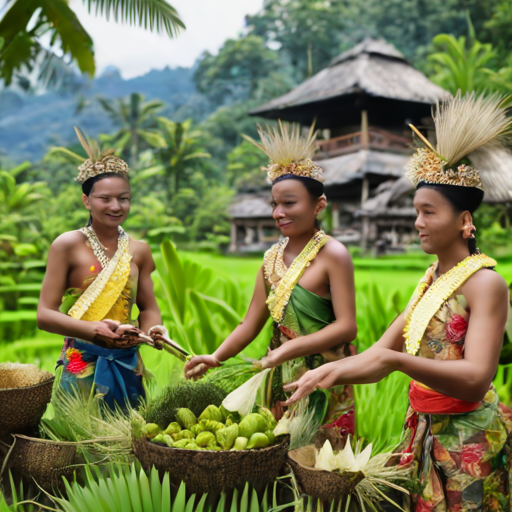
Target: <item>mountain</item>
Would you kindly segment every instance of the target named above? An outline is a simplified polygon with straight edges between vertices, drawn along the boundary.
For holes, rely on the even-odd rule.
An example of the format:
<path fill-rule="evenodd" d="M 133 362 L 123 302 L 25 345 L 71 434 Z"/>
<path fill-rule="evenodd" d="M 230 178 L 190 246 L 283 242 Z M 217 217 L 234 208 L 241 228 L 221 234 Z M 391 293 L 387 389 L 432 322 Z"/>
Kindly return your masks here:
<path fill-rule="evenodd" d="M 196 91 L 193 79 L 193 68 L 165 68 L 161 70 L 153 70 L 140 77 L 124 80 L 116 68 L 109 67 L 98 77 L 93 80 L 78 78 L 73 92 L 47 92 L 43 94 L 33 95 L 9 89 L 0 90 L 0 154 L 15 162 L 26 160 L 38 161 L 52 145 L 65 145 L 75 140 L 74 125 L 81 127 L 91 136 L 95 136 L 99 133 L 109 133 L 115 129 L 111 121 L 94 98 L 99 95 L 109 98 L 125 97 L 135 91 L 144 95 L 146 99 L 162 99 L 166 104 L 164 115 L 180 118 L 184 115 L 201 118 L 210 111 L 210 107 Z M 79 111 L 78 103 L 86 105 Z"/>

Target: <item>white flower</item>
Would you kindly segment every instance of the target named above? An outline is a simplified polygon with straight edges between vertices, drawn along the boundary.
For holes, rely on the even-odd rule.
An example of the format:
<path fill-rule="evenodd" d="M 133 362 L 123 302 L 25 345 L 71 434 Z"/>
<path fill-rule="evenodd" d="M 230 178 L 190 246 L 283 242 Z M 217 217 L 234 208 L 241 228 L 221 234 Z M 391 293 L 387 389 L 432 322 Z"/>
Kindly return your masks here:
<path fill-rule="evenodd" d="M 289 416 L 289 411 L 287 411 L 283 417 L 280 420 L 276 426 L 273 432 L 276 437 L 281 435 L 290 434 L 290 430 L 291 422 L 292 421 Z"/>
<path fill-rule="evenodd" d="M 353 472 L 364 471 L 370 459 L 372 450 L 372 444 L 369 444 L 363 451 L 356 455 L 354 455 L 351 444 L 349 435 L 346 444 L 343 450 L 336 455 L 336 468 L 342 471 L 348 471 Z"/>
<path fill-rule="evenodd" d="M 329 440 L 326 440 L 323 446 L 319 451 L 317 455 L 315 464 L 315 468 L 330 471 L 334 471 L 337 467 L 337 461 L 333 451 L 332 446 Z"/>
<path fill-rule="evenodd" d="M 241 416 L 245 416 L 251 413 L 255 403 L 258 391 L 263 381 L 268 373 L 272 369 L 268 368 L 258 373 L 238 388 L 232 392 L 223 400 L 222 404 L 229 412 L 239 412 Z"/>

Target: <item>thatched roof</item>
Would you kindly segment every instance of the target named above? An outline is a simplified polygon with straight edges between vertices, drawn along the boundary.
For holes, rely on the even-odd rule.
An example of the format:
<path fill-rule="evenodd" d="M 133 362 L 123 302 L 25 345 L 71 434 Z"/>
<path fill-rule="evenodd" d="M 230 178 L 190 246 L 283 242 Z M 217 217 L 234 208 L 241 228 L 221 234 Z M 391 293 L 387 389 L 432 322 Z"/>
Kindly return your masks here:
<path fill-rule="evenodd" d="M 270 202 L 270 189 L 266 196 L 262 195 L 253 195 L 249 194 L 236 197 L 234 202 L 229 209 L 229 212 L 232 218 L 237 219 L 265 219 L 272 218 L 272 208 Z"/>
<path fill-rule="evenodd" d="M 361 150 L 359 151 L 316 162 L 323 168 L 325 180 L 324 184 L 326 187 L 345 184 L 357 179 L 362 179 L 368 174 L 376 174 L 399 178 L 404 175 L 405 170 L 405 166 L 409 158 L 407 155 L 384 152 L 369 150 Z"/>
<path fill-rule="evenodd" d="M 368 96 L 430 105 L 440 98 L 446 96 L 447 92 L 427 79 L 422 73 L 410 65 L 401 53 L 383 39 L 376 40 L 368 38 L 356 46 L 340 55 L 331 62 L 329 66 L 307 80 L 286 94 L 250 112 L 250 114 L 273 118 L 280 117 L 286 119 L 282 112 L 304 105 L 355 94 L 367 94 Z"/>

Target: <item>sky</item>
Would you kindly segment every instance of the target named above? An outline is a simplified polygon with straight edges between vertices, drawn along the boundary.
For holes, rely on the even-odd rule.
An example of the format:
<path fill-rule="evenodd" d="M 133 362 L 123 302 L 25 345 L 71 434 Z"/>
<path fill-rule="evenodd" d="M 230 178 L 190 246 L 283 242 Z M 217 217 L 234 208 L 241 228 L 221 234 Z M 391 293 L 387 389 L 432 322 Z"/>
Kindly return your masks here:
<path fill-rule="evenodd" d="M 153 69 L 181 66 L 190 67 L 205 50 L 216 54 L 226 39 L 237 37 L 244 29 L 244 18 L 246 14 L 253 14 L 259 11 L 263 4 L 263 0 L 169 0 L 170 4 L 177 10 L 187 29 L 181 32 L 176 39 L 171 39 L 165 34 L 158 34 L 112 21 L 88 13 L 83 0 L 71 0 L 70 5 L 94 41 L 96 63 L 98 76 L 107 66 L 112 65 L 119 69 L 122 75 L 126 79 L 142 75 Z"/>

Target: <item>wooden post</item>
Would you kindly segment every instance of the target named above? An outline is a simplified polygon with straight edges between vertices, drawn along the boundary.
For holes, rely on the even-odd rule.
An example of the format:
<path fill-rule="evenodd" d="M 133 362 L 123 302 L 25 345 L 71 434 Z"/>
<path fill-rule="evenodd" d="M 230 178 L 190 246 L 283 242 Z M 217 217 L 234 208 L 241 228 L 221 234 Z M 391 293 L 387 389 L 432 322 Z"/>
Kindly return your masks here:
<path fill-rule="evenodd" d="M 230 245 L 229 252 L 234 254 L 237 250 L 237 227 L 234 221 L 231 222 L 230 241 Z"/>
<path fill-rule="evenodd" d="M 332 207 L 332 230 L 336 232 L 339 228 L 339 203 L 337 202 L 333 202 Z"/>
<path fill-rule="evenodd" d="M 365 203 L 369 196 L 369 182 L 368 180 L 365 176 L 362 181 L 362 185 L 361 202 L 361 207 L 362 207 L 364 203 Z"/>
<path fill-rule="evenodd" d="M 369 136 L 368 115 L 368 111 L 366 110 L 362 110 L 361 113 L 361 145 L 363 149 L 368 149 L 369 147 Z"/>

